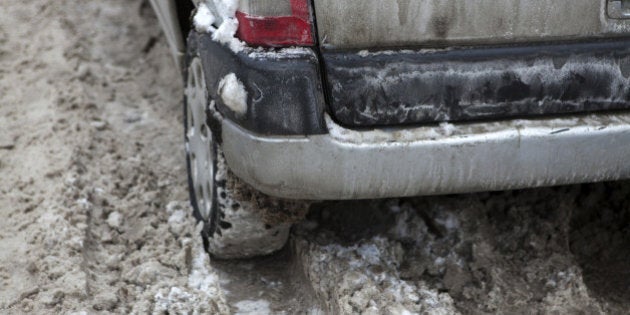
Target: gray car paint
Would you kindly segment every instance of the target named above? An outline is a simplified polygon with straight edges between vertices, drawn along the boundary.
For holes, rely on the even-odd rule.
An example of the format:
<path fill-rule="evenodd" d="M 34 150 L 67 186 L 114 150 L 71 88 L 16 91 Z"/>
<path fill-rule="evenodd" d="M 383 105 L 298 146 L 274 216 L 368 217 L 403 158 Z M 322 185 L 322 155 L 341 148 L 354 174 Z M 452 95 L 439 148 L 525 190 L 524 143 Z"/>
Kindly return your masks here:
<path fill-rule="evenodd" d="M 356 131 L 343 128 L 328 120 L 329 134 L 303 137 L 269 137 L 252 134 L 226 119 L 222 120 L 223 146 L 226 162 L 237 176 L 263 193 L 277 197 L 314 200 L 337 199 L 359 199 L 410 196 L 513 189 L 630 178 L 630 164 L 626 161 L 630 153 L 630 116 L 626 114 L 600 114 L 578 118 L 527 120 L 514 120 L 486 123 L 444 125 L 440 126 L 366 131 Z"/>
<path fill-rule="evenodd" d="M 290 198 L 329 199 L 348 199 L 496 190 L 617 179 L 630 177 L 630 167 L 626 160 L 630 153 L 630 119 L 627 114 L 602 114 L 570 119 L 524 120 L 388 130 L 356 131 L 345 129 L 328 120 L 329 134 L 312 136 L 267 137 L 249 133 L 228 120 L 222 120 L 223 147 L 227 162 L 236 175 L 268 195 Z M 605 11 L 605 0 L 534 0 L 528 1 L 508 0 L 450 1 L 452 9 L 425 12 L 416 19 L 409 19 L 416 5 L 432 6 L 432 0 L 386 2 L 384 10 L 378 11 L 380 0 L 316 0 L 321 42 L 337 47 L 382 46 L 405 43 L 414 44 L 431 41 L 426 38 L 438 36 L 442 42 L 455 42 L 459 39 L 486 42 L 513 40 L 563 38 L 620 34 L 628 31 L 627 20 L 609 19 Z M 152 0 L 168 36 L 178 32 L 173 21 L 172 0 Z M 492 26 L 502 15 L 517 5 L 523 10 Z M 497 7 L 488 6 L 491 15 L 467 6 L 493 2 Z M 465 13 L 474 13 L 471 25 L 457 20 Z M 169 40 L 173 53 L 182 52 L 178 40 Z M 353 3 L 366 5 L 360 12 L 349 12 Z M 405 25 L 417 26 L 407 33 L 397 32 Z M 353 28 L 362 26 L 366 31 L 352 34 Z M 435 13 L 455 13 L 454 17 L 438 19 L 445 16 Z M 595 3 L 591 12 L 583 6 Z M 406 18 L 398 12 L 409 12 Z M 326 3 L 332 7 L 322 9 Z M 406 5 L 406 10 L 397 10 Z"/>
<path fill-rule="evenodd" d="M 589 38 L 615 35 L 628 32 L 628 20 L 609 18 L 606 12 L 607 0 L 477 0 L 473 1 L 455 0 L 314 0 L 320 42 L 326 47 L 339 49 L 350 48 L 365 48 L 399 46 L 432 45 L 507 43 L 544 40 Z"/>

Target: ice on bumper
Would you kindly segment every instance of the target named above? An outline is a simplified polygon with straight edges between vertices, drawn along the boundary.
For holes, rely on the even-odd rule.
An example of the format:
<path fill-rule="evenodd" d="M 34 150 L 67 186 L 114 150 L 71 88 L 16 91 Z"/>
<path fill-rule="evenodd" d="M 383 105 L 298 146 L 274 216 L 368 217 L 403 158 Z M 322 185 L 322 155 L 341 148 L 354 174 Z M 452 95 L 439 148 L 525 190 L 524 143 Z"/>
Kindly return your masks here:
<path fill-rule="evenodd" d="M 218 92 L 224 104 L 239 117 L 245 115 L 247 111 L 247 93 L 243 84 L 236 76 L 233 72 L 224 77 L 219 83 Z"/>
<path fill-rule="evenodd" d="M 198 8 L 197 12 L 194 16 L 193 20 L 195 28 L 198 32 L 210 32 L 215 30 L 213 25 L 215 22 L 215 17 L 212 13 L 209 8 L 205 3 L 201 3 Z"/>
<path fill-rule="evenodd" d="M 234 0 L 208 0 L 200 3 L 193 18 L 193 22 L 196 30 L 203 33 L 212 33 L 213 40 L 226 45 L 234 52 L 238 53 L 244 49 L 245 44 L 235 37 L 236 32 L 238 28 L 238 21 L 235 17 L 235 13 L 238 7 L 238 1 Z M 221 24 L 217 27 L 215 27 L 216 24 Z"/>
<path fill-rule="evenodd" d="M 573 119 L 519 120 L 489 123 L 463 124 L 402 130 L 358 131 L 345 129 L 328 118 L 329 134 L 304 137 L 295 137 L 283 139 L 250 134 L 226 120 L 222 124 L 223 147 L 226 159 L 237 176 L 264 193 L 276 197 L 302 199 L 363 199 L 501 190 L 630 178 L 630 168 L 626 162 L 630 149 L 630 117 L 626 114 L 598 114 Z"/>

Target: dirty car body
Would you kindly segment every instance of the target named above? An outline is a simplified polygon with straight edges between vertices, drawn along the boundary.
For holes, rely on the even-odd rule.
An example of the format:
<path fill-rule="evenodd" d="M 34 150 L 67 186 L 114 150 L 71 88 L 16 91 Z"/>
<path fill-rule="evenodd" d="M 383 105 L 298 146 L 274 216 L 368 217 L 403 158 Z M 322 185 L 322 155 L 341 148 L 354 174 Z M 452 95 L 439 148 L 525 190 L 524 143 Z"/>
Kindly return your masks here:
<path fill-rule="evenodd" d="M 219 115 L 208 114 L 217 130 L 228 166 L 238 177 L 265 194 L 288 199 L 359 199 L 498 190 L 630 178 L 630 131 L 630 25 L 630 3 L 625 0 L 545 0 L 419 1 L 341 0 L 284 1 L 293 7 L 286 21 L 295 16 L 307 20 L 310 31 L 283 43 L 261 40 L 255 28 L 266 10 L 247 12 L 255 1 L 241 0 L 234 19 L 240 23 L 236 36 L 245 47 L 237 51 L 211 33 L 182 31 L 181 16 L 190 16 L 191 6 L 168 0 L 152 0 L 178 65 L 182 65 L 186 45 L 195 45 L 204 64 L 209 97 L 215 101 Z M 233 73 L 246 91 L 244 111 L 237 111 L 221 93 L 221 81 Z M 216 6 L 222 0 L 196 2 Z"/>

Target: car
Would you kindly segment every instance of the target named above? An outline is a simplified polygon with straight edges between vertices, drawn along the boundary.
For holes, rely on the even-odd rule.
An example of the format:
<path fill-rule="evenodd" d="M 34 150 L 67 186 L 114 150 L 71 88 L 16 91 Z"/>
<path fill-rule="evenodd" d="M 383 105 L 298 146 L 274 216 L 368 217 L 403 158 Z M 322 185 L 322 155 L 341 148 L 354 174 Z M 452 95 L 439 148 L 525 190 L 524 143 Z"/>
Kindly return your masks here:
<path fill-rule="evenodd" d="M 303 216 L 309 201 L 366 199 L 493 191 L 630 178 L 630 37 L 630 0 L 482 0 L 478 1 L 382 0 L 151 0 L 185 84 L 184 110 L 185 142 L 191 203 L 196 217 L 205 223 L 202 233 L 208 251 L 217 258 L 242 258 L 272 253 L 285 245 L 291 224 Z"/>

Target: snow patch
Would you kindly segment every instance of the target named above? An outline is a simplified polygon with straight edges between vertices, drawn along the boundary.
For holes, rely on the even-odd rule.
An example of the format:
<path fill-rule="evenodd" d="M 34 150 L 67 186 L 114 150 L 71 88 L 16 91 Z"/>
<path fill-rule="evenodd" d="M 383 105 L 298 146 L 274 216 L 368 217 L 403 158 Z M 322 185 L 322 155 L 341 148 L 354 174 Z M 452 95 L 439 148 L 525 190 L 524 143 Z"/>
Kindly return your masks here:
<path fill-rule="evenodd" d="M 446 52 L 452 50 L 452 48 L 444 48 L 442 49 L 428 49 L 412 50 L 408 49 L 398 50 L 382 50 L 376 51 L 362 50 L 356 53 L 359 57 L 372 57 L 385 55 L 404 54 L 429 54 L 433 53 Z"/>
<path fill-rule="evenodd" d="M 254 301 L 250 300 L 245 300 L 238 302 L 234 305 L 237 307 L 237 311 L 235 314 L 239 315 L 254 314 L 258 315 L 271 314 L 270 305 L 269 301 L 263 300 L 258 300 Z"/>
<path fill-rule="evenodd" d="M 272 49 L 264 49 L 259 47 L 257 48 L 252 48 L 248 55 L 250 58 L 261 59 L 283 59 L 300 58 L 306 56 L 312 56 L 313 58 L 317 58 L 316 54 L 312 49 L 304 47 L 291 47 Z"/>
<path fill-rule="evenodd" d="M 233 18 L 235 15 L 236 10 L 238 9 L 239 1 L 237 0 L 212 0 L 219 16 L 223 18 L 224 19 L 229 18 Z"/>
<path fill-rule="evenodd" d="M 226 45 L 234 52 L 236 53 L 240 52 L 244 49 L 245 45 L 244 43 L 236 38 L 235 35 L 238 28 L 238 21 L 234 18 L 230 18 L 224 20 L 220 27 L 214 32 L 212 36 L 213 40 Z"/>
<path fill-rule="evenodd" d="M 195 14 L 193 21 L 196 30 L 200 32 L 212 33 L 212 39 L 229 47 L 233 52 L 237 53 L 242 51 L 246 45 L 241 41 L 235 37 L 236 32 L 238 28 L 238 21 L 235 17 L 235 13 L 238 7 L 238 0 L 208 0 L 200 3 Z M 215 25 L 218 21 L 222 21 L 217 28 Z M 213 12 L 210 8 L 214 8 L 217 16 Z"/>
<path fill-rule="evenodd" d="M 246 114 L 247 110 L 247 93 L 243 84 L 236 76 L 233 72 L 223 77 L 219 83 L 218 93 L 226 106 L 232 110 L 237 116 L 242 116 Z"/>
<path fill-rule="evenodd" d="M 156 311 L 166 312 L 167 310 L 171 310 L 184 311 L 183 307 L 193 301 L 194 296 L 187 292 L 177 287 L 172 287 L 166 295 L 159 291 L 155 296 L 155 307 Z"/>
<path fill-rule="evenodd" d="M 216 273 L 212 272 L 207 255 L 203 249 L 200 240 L 195 240 L 194 251 L 196 254 L 192 260 L 187 283 L 163 288 L 158 291 L 154 296 L 155 305 L 154 314 L 228 314 L 228 307 L 220 285 L 226 281 L 221 281 Z M 173 210 L 172 218 L 179 216 L 177 213 L 182 210 Z M 139 269 L 151 269 L 143 267 Z M 148 284 L 156 281 L 151 280 Z M 197 231 L 199 231 L 199 225 Z"/>
<path fill-rule="evenodd" d="M 115 211 L 109 214 L 106 223 L 113 229 L 119 229 L 122 223 L 122 216 L 119 212 Z"/>
<path fill-rule="evenodd" d="M 169 224 L 180 223 L 184 222 L 186 218 L 186 212 L 183 210 L 176 210 L 174 213 L 169 216 L 168 221 Z"/>
<path fill-rule="evenodd" d="M 370 264 L 375 265 L 379 264 L 380 263 L 380 259 L 381 253 L 377 246 L 374 244 L 363 244 L 357 249 L 357 253 L 361 256 L 362 259 Z"/>
<path fill-rule="evenodd" d="M 493 139 L 504 139 L 508 137 L 537 136 L 543 136 L 562 129 L 568 129 L 576 133 L 582 133 L 590 131 L 617 128 L 630 124 L 630 118 L 622 114 L 592 114 L 587 116 L 564 118 L 528 119 L 517 119 L 505 121 L 487 122 L 477 123 L 479 122 L 448 124 L 442 124 L 438 126 L 406 127 L 397 127 L 367 130 L 359 130 L 349 129 L 339 125 L 328 115 L 324 116 L 329 134 L 337 141 L 359 145 L 363 145 L 375 143 L 386 143 L 390 145 L 399 145 L 403 143 L 408 143 L 430 141 L 451 141 L 455 142 L 465 139 L 469 142 L 477 141 L 484 142 Z"/>
<path fill-rule="evenodd" d="M 316 274 L 319 278 L 319 285 L 330 286 L 323 289 L 324 299 L 328 299 L 340 309 L 340 313 L 351 313 L 354 309 L 369 310 L 375 313 L 402 314 L 419 314 L 423 313 L 438 314 L 450 314 L 454 312 L 453 299 L 448 295 L 428 288 L 424 281 L 410 282 L 400 279 L 398 269 L 402 260 L 402 246 L 384 237 L 378 236 L 371 239 L 352 246 L 345 246 L 334 244 L 319 247 L 315 246 L 311 247 L 313 257 L 318 257 L 311 261 L 308 269 L 311 276 Z M 352 292 L 351 296 L 345 296 L 339 292 Z"/>
<path fill-rule="evenodd" d="M 210 10 L 208 6 L 204 3 L 200 3 L 197 9 L 197 11 L 193 19 L 194 24 L 195 28 L 198 32 L 212 32 L 216 30 L 213 24 L 215 23 L 216 19 Z"/>
<path fill-rule="evenodd" d="M 323 315 L 327 314 L 321 309 L 316 307 L 312 307 L 314 308 L 309 309 L 307 313 L 309 315 Z"/>
<path fill-rule="evenodd" d="M 198 248 L 198 253 L 192 264 L 192 271 L 189 276 L 188 281 L 188 286 L 199 291 L 203 292 L 212 299 L 215 299 L 221 296 L 219 278 L 217 274 L 210 272 L 207 263 L 208 256 L 202 248 Z"/>
<path fill-rule="evenodd" d="M 440 127 L 442 130 L 444 135 L 447 136 L 451 136 L 457 129 L 453 124 L 446 122 L 442 122 L 444 123 L 440 123 Z"/>

